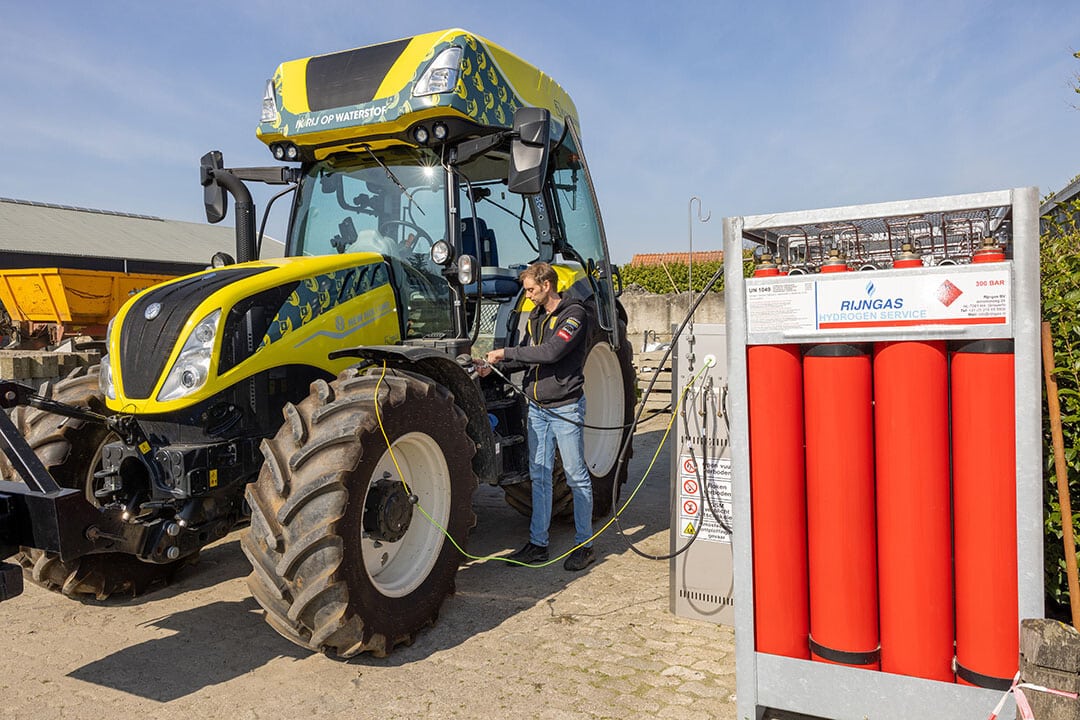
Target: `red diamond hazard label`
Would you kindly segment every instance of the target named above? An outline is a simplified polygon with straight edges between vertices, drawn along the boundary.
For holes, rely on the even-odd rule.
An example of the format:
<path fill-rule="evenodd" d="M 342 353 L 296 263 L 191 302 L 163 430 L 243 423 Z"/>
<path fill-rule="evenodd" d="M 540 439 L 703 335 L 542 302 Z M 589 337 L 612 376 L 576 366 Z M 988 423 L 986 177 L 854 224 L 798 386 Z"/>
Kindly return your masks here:
<path fill-rule="evenodd" d="M 938 288 L 936 292 L 937 299 L 946 307 L 950 306 L 954 301 L 960 297 L 963 293 L 960 289 L 948 280 L 945 280 Z"/>

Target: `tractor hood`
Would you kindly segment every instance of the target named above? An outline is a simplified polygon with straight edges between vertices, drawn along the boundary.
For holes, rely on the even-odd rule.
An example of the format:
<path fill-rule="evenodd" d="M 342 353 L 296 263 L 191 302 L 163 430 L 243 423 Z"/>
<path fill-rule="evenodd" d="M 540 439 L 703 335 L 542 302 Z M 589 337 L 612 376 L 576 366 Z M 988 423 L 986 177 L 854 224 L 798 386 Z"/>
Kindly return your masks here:
<path fill-rule="evenodd" d="M 205 271 L 151 287 L 128 300 L 111 323 L 107 339 L 108 353 L 102 362 L 102 382 L 109 407 L 117 411 L 153 414 L 175 411 L 207 399 L 219 391 L 269 368 L 303 363 L 334 374 L 349 364 L 348 360 L 329 361 L 329 351 L 361 344 L 392 344 L 400 341 L 400 326 L 390 279 L 390 270 L 383 256 L 372 253 L 353 253 L 344 255 L 291 258 L 252 262 Z"/>

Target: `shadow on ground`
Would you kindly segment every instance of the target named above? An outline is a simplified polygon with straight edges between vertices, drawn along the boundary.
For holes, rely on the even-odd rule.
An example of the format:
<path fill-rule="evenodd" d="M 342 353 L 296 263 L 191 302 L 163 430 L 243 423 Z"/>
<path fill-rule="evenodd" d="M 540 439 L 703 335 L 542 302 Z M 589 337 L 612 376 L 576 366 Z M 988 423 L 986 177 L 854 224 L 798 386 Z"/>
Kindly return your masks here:
<path fill-rule="evenodd" d="M 241 676 L 279 657 L 303 658 L 309 654 L 281 638 L 263 622 L 257 603 L 251 597 L 241 601 L 220 601 L 169 615 L 150 623 L 153 627 L 174 631 L 172 635 L 147 641 L 124 649 L 69 673 L 70 677 L 161 702 L 171 701 Z M 243 643 L 244 651 L 240 654 L 233 649 L 237 643 Z"/>

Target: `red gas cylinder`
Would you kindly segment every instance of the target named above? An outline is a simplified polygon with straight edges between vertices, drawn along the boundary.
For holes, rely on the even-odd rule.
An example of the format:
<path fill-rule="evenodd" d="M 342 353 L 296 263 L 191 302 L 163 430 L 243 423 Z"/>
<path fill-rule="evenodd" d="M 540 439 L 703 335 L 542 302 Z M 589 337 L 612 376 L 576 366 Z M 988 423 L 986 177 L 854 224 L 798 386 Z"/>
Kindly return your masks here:
<path fill-rule="evenodd" d="M 944 341 L 900 341 L 876 343 L 874 350 L 874 407 L 878 566 L 882 671 L 950 682 L 954 680 L 952 665 L 954 636 L 949 435 L 948 363 Z"/>
<path fill-rule="evenodd" d="M 773 256 L 769 253 L 764 253 L 758 258 L 753 275 L 755 277 L 774 277 L 781 274 L 778 266 L 774 261 Z"/>
<path fill-rule="evenodd" d="M 833 249 L 829 251 L 828 256 L 822 264 L 820 268 L 820 273 L 826 273 L 845 272 L 849 270 L 846 258 L 843 257 L 838 250 Z"/>
<path fill-rule="evenodd" d="M 803 386 L 801 350 L 797 345 L 756 345 L 747 348 L 748 405 L 750 440 L 750 471 L 754 580 L 755 645 L 757 652 L 809 659 L 809 628 L 805 477 L 804 469 Z"/>
<path fill-rule="evenodd" d="M 893 260 L 892 267 L 896 269 L 916 267 L 922 267 L 923 263 L 922 258 L 915 251 L 915 247 L 910 243 L 906 242 L 901 245 L 901 251 Z"/>
<path fill-rule="evenodd" d="M 985 340 L 966 343 L 951 354 L 952 441 L 956 599 L 956 669 L 959 683 L 997 689 L 1008 689 L 1018 668 L 1018 646 L 1019 626 L 1017 560 L 1015 406 L 1013 340 Z"/>
<path fill-rule="evenodd" d="M 806 350 L 803 361 L 806 447 L 807 515 L 811 651 L 815 660 L 873 669 L 879 668 L 878 612 L 871 359 L 865 348 L 846 344 L 821 344 Z"/>
<path fill-rule="evenodd" d="M 972 255 L 972 263 L 1000 262 L 1006 259 L 1004 250 L 991 236 L 983 239 L 981 248 Z"/>

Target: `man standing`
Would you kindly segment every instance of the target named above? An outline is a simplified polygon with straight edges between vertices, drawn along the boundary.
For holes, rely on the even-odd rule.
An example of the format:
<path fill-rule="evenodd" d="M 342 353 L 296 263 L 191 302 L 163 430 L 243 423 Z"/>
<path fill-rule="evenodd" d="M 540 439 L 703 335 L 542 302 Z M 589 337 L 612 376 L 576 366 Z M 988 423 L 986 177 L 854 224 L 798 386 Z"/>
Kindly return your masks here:
<path fill-rule="evenodd" d="M 538 262 L 525 269 L 519 276 L 526 296 L 536 304 L 526 322 L 527 345 L 493 350 L 485 355 L 488 363 L 498 363 L 500 371 L 509 373 L 526 368 L 525 391 L 530 399 L 528 414 L 528 435 L 532 489 L 532 510 L 529 542 L 509 557 L 529 564 L 547 561 L 552 501 L 552 474 L 557 444 L 567 482 L 573 496 L 576 549 L 567 557 L 563 568 L 573 571 L 582 570 L 595 560 L 592 545 L 592 493 L 591 478 L 585 462 L 583 426 L 585 417 L 584 370 L 588 316 L 585 307 L 576 299 L 562 297 L 557 291 L 557 274 L 548 263 Z M 478 372 L 482 377 L 491 372 L 491 367 L 480 365 Z"/>

